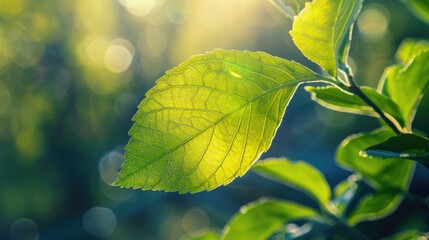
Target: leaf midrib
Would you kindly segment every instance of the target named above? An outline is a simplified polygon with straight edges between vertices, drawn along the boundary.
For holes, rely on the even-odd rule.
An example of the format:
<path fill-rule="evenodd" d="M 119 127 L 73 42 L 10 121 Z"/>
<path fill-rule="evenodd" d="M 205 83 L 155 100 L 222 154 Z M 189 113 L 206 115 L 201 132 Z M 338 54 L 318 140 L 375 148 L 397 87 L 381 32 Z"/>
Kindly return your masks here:
<path fill-rule="evenodd" d="M 213 127 L 226 118 L 232 114 L 238 111 L 247 105 L 254 101 L 279 89 L 290 86 L 295 84 L 297 85 L 304 82 L 330 80 L 322 76 L 315 74 L 315 76 L 299 79 L 295 79 L 291 81 L 283 83 L 275 87 L 271 88 L 264 92 L 248 100 L 247 102 L 236 109 L 226 114 L 196 134 L 193 135 L 179 144 L 173 147 L 164 153 L 153 159 L 149 162 L 143 166 L 139 167 L 135 170 L 129 173 L 125 176 L 121 177 L 117 179 L 116 183 L 121 182 L 138 172 L 154 163 L 168 154 L 176 150 L 190 141 L 196 137 L 202 134 L 209 129 Z M 140 158 L 140 157 L 133 154 L 135 157 Z M 129 151 L 126 152 L 129 153 Z"/>

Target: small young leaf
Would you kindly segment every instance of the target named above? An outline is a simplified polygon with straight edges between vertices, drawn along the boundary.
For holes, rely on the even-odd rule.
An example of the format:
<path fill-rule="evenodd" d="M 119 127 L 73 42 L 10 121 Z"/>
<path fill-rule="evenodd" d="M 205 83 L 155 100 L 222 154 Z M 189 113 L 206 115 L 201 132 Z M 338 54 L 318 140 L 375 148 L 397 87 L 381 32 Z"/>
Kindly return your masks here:
<path fill-rule="evenodd" d="M 334 189 L 334 198 L 331 202 L 329 206 L 329 211 L 336 216 L 340 217 L 340 218 L 345 215 L 348 207 L 354 198 L 357 190 L 358 189 L 358 185 L 356 182 L 361 179 L 359 178 L 361 177 L 356 174 L 350 176 L 345 180 L 336 185 Z"/>
<path fill-rule="evenodd" d="M 322 173 L 308 163 L 302 161 L 292 162 L 285 158 L 276 159 L 272 158 L 266 160 L 257 162 L 251 169 L 261 175 L 298 189 L 309 195 L 319 202 L 320 206 L 327 208 L 331 194 L 330 187 Z"/>
<path fill-rule="evenodd" d="M 269 2 L 275 6 L 289 18 L 293 20 L 296 15 L 303 9 L 306 2 L 311 0 L 268 0 Z"/>
<path fill-rule="evenodd" d="M 429 84 L 429 61 L 429 51 L 424 51 L 404 66 L 398 66 L 398 65 L 388 68 L 385 74 L 385 80 L 382 89 L 383 93 L 391 98 L 398 106 L 402 113 L 402 117 L 404 120 L 406 129 L 410 131 L 413 119 L 421 99 Z"/>
<path fill-rule="evenodd" d="M 348 217 L 348 223 L 353 226 L 360 222 L 365 221 L 372 221 L 383 218 L 389 215 L 395 211 L 403 199 L 401 195 L 395 193 L 389 192 L 377 192 L 372 194 L 369 194 L 362 198 L 354 209 Z"/>
<path fill-rule="evenodd" d="M 334 86 L 320 87 L 306 86 L 305 90 L 311 93 L 312 99 L 321 105 L 327 108 L 337 111 L 354 113 L 355 114 L 369 115 L 370 116 L 379 117 L 379 115 L 365 102 L 359 97 L 355 95 L 345 92 Z M 399 110 L 397 105 L 387 97 L 372 88 L 363 86 L 361 89 L 376 105 L 381 107 L 383 111 L 391 116 L 397 120 L 399 124 L 403 125 L 404 124 L 401 113 Z"/>
<path fill-rule="evenodd" d="M 213 189 L 221 185 L 226 185 L 238 176 L 242 176 L 269 146 L 281 121 L 287 105 L 299 84 L 303 82 L 325 79 L 297 63 L 259 52 L 215 50 L 216 51 L 192 57 L 177 67 L 167 72 L 147 94 L 133 118 L 135 122 L 129 133 L 131 137 L 125 148 L 125 159 L 119 176 L 113 184 L 117 186 L 156 190 L 187 192 L 195 192 Z"/>
<path fill-rule="evenodd" d="M 360 154 L 361 151 L 376 144 L 380 143 L 395 135 L 392 131 L 382 128 L 369 133 L 363 133 L 350 136 L 343 141 L 338 148 L 336 156 L 338 164 L 344 167 L 361 173 L 364 179 L 376 189 L 382 190 L 383 189 L 407 190 L 414 171 L 415 163 L 411 161 L 405 161 L 399 158 L 384 159 L 382 158 L 366 158 Z"/>
<path fill-rule="evenodd" d="M 372 146 L 368 148 L 363 152 L 364 156 L 368 156 L 384 158 L 390 158 L 392 157 L 409 159 L 414 160 L 420 162 L 424 164 L 429 164 L 429 139 L 413 134 L 400 134 L 402 135 L 392 137 L 385 141 L 379 144 Z"/>
<path fill-rule="evenodd" d="M 425 0 L 403 0 L 407 5 L 412 12 L 420 19 L 428 24 L 429 24 L 429 1 Z"/>
<path fill-rule="evenodd" d="M 181 240 L 219 240 L 220 238 L 220 231 L 218 231 L 210 229 L 203 229 L 205 230 L 195 231 L 197 232 L 192 232 L 181 238 Z"/>
<path fill-rule="evenodd" d="M 307 58 L 321 66 L 330 74 L 335 77 L 337 76 L 337 69 L 345 67 L 348 54 L 353 24 L 361 8 L 363 0 L 316 0 L 307 4 L 304 9 L 294 21 L 291 33 L 294 42 L 297 46 Z"/>
<path fill-rule="evenodd" d="M 429 50 L 429 41 L 420 39 L 405 39 L 399 46 L 395 56 L 398 61 L 404 64 L 413 59 L 422 52 L 427 51 Z"/>
<path fill-rule="evenodd" d="M 284 224 L 288 222 L 303 219 L 315 218 L 318 216 L 317 212 L 312 209 L 305 206 L 290 202 L 270 199 L 265 199 L 254 202 L 242 207 L 239 213 L 234 216 L 226 226 L 223 238 L 221 239 L 226 240 L 247 239 L 258 240 L 264 240 L 273 234 Z"/>

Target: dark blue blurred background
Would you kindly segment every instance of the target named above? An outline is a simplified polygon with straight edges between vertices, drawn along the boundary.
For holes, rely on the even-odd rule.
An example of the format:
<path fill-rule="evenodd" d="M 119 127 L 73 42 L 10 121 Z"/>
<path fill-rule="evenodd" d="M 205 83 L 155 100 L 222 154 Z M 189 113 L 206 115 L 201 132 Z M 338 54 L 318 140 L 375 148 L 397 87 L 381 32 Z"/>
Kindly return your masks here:
<path fill-rule="evenodd" d="M 299 192 L 262 178 L 251 172 L 226 187 L 193 195 L 120 189 L 110 186 L 123 159 L 123 148 L 128 139 L 127 133 L 132 123 L 131 118 L 145 93 L 164 72 L 192 55 L 217 48 L 261 51 L 307 64 L 315 70 L 320 71 L 299 53 L 288 34 L 292 23 L 265 0 L 74 0 L 2 0 L 0 4 L 0 239 L 178 239 L 186 233 L 208 227 L 221 228 L 240 206 L 263 196 L 274 196 L 314 205 L 311 200 Z M 305 160 L 322 170 L 332 187 L 350 174 L 335 165 L 334 158 L 336 147 L 348 135 L 377 128 L 377 119 L 333 112 L 316 105 L 301 87 L 293 98 L 271 148 L 263 157 L 285 156 L 293 160 Z M 350 63 L 360 84 L 375 87 L 385 67 L 395 62 L 394 55 L 397 47 L 404 38 L 429 38 L 429 27 L 414 17 L 400 1 L 384 0 L 371 1 L 367 0 L 354 32 Z M 357 225 L 372 238 L 378 238 L 410 227 L 429 230 L 429 210 L 422 204 L 407 200 L 396 213 L 382 220 Z M 429 171 L 419 165 L 410 192 L 423 196 L 429 195 Z M 429 97 L 425 96 L 416 117 L 414 127 L 429 134 Z"/>

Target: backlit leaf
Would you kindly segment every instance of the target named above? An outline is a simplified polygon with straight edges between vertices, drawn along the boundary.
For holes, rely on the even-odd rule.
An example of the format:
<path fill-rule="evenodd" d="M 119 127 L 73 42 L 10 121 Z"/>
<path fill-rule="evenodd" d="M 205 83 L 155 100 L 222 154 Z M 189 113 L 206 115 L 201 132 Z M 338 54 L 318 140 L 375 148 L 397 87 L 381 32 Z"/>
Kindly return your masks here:
<path fill-rule="evenodd" d="M 404 66 L 398 66 L 398 65 L 388 68 L 385 74 L 385 80 L 382 89 L 383 93 L 391 98 L 398 106 L 402 113 L 402 118 L 404 119 L 406 128 L 409 132 L 411 129 L 411 125 L 415 114 L 421 99 L 429 84 L 429 61 L 429 51 L 426 51 L 417 56 Z"/>
<path fill-rule="evenodd" d="M 395 56 L 397 60 L 403 63 L 406 63 L 418 55 L 422 52 L 427 51 L 429 50 L 429 41 L 421 39 L 405 39 L 400 45 L 397 51 Z"/>
<path fill-rule="evenodd" d="M 269 2 L 275 6 L 286 15 L 286 17 L 293 19 L 304 7 L 306 2 L 311 1 L 309 0 L 268 0 Z"/>
<path fill-rule="evenodd" d="M 422 239 L 423 240 L 429 238 L 429 233 L 422 233 L 417 230 L 412 229 L 408 229 L 401 232 L 394 234 L 394 235 L 383 238 L 380 240 L 418 240 Z"/>
<path fill-rule="evenodd" d="M 376 189 L 386 189 L 407 190 L 414 171 L 415 163 L 411 161 L 405 161 L 399 158 L 392 158 L 386 159 L 374 157 L 370 158 L 366 158 L 360 154 L 360 152 L 372 146 L 385 141 L 395 135 L 392 131 L 382 128 L 369 133 L 364 133 L 353 135 L 345 139 L 340 145 L 337 151 L 337 160 L 338 164 L 344 167 L 361 173 L 364 179 Z"/>
<path fill-rule="evenodd" d="M 402 195 L 391 192 L 377 192 L 372 194 L 369 194 L 362 198 L 354 209 L 351 213 L 348 218 L 348 223 L 353 226 L 360 222 L 365 221 L 373 221 L 387 216 L 394 212 L 397 208 L 403 199 Z"/>
<path fill-rule="evenodd" d="M 347 112 L 372 116 L 379 117 L 379 115 L 365 102 L 359 97 L 343 91 L 338 88 L 334 86 L 320 87 L 306 86 L 304 89 L 312 94 L 312 99 L 321 105 L 327 108 L 334 110 L 343 112 Z M 401 113 L 396 104 L 387 97 L 380 93 L 376 90 L 372 88 L 363 86 L 361 89 L 367 96 L 370 99 L 385 112 L 397 120 L 399 124 L 404 125 Z"/>
<path fill-rule="evenodd" d="M 307 4 L 304 9 L 294 21 L 291 33 L 293 40 L 296 45 L 307 58 L 321 66 L 330 74 L 335 77 L 337 76 L 337 69 L 340 68 L 344 69 L 346 63 L 353 24 L 361 8 L 363 0 L 316 0 Z"/>
<path fill-rule="evenodd" d="M 303 161 L 292 162 L 285 158 L 276 159 L 273 158 L 258 162 L 251 168 L 259 174 L 266 177 L 296 188 L 308 194 L 316 200 L 318 201 L 321 206 L 326 208 L 330 200 L 331 194 L 330 188 L 325 178 L 320 171 L 309 164 Z"/>
<path fill-rule="evenodd" d="M 220 236 L 219 231 L 211 229 L 203 229 L 205 230 L 195 231 L 197 232 L 192 232 L 180 239 L 182 240 L 219 240 L 220 238 Z"/>
<path fill-rule="evenodd" d="M 186 192 L 195 192 L 212 189 L 227 184 L 238 176 L 242 176 L 269 146 L 281 121 L 287 105 L 299 84 L 308 81 L 316 81 L 324 78 L 297 63 L 259 52 L 215 50 L 216 51 L 192 57 L 179 66 L 167 72 L 146 95 L 133 119 L 135 122 L 129 133 L 131 137 L 126 147 L 125 159 L 119 176 L 113 185 L 145 189 Z"/>
<path fill-rule="evenodd" d="M 264 240 L 273 234 L 283 225 L 288 222 L 303 219 L 316 218 L 318 215 L 316 211 L 305 206 L 290 202 L 277 200 L 264 199 L 264 200 L 251 203 L 241 208 L 239 213 L 232 218 L 225 228 L 223 240 L 251 239 L 254 240 Z"/>

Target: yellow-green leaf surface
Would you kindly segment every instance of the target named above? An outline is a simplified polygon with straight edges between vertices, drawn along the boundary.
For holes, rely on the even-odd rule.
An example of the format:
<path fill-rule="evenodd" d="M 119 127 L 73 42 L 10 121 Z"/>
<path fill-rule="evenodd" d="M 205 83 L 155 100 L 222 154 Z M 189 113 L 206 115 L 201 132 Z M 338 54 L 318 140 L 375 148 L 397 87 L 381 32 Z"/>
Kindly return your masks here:
<path fill-rule="evenodd" d="M 429 41 L 421 39 L 405 39 L 400 45 L 395 55 L 396 59 L 400 62 L 402 63 L 406 63 L 418 55 L 422 52 L 427 51 L 429 50 Z"/>
<path fill-rule="evenodd" d="M 389 215 L 394 212 L 402 201 L 403 197 L 399 194 L 394 193 L 390 192 L 375 192 L 377 193 L 367 195 L 361 199 L 357 205 L 350 214 L 347 220 L 349 224 L 353 226 L 360 222 L 367 221 L 374 221 L 385 217 Z"/>
<path fill-rule="evenodd" d="M 180 239 L 182 240 L 219 240 L 220 238 L 220 231 L 212 229 L 204 229 L 198 231 L 189 233 L 185 236 Z"/>
<path fill-rule="evenodd" d="M 337 111 L 354 113 L 355 114 L 369 115 L 370 116 L 379 117 L 379 115 L 374 111 L 375 110 L 359 97 L 350 93 L 347 93 L 334 86 L 320 87 L 306 86 L 305 90 L 311 93 L 312 99 L 321 105 L 327 108 Z M 399 124 L 404 125 L 404 120 L 402 119 L 402 115 L 398 107 L 394 102 L 384 95 L 380 93 L 375 89 L 368 87 L 363 86 L 361 89 L 369 99 L 370 99 L 385 112 L 397 120 Z"/>
<path fill-rule="evenodd" d="M 125 159 L 119 176 L 113 184 L 117 186 L 166 191 L 193 192 L 212 189 L 227 184 L 238 176 L 242 176 L 269 146 L 282 119 L 286 107 L 298 85 L 303 82 L 320 80 L 324 78 L 297 63 L 272 56 L 266 53 L 228 50 L 216 50 L 216 51 L 192 57 L 179 66 L 168 71 L 146 95 L 133 119 L 135 122 L 129 133 L 131 137 L 125 148 Z"/>
<path fill-rule="evenodd" d="M 311 0 L 268 0 L 269 2 L 275 6 L 289 18 L 293 19 L 304 7 L 306 2 L 310 1 Z"/>
<path fill-rule="evenodd" d="M 361 155 L 362 151 L 372 146 L 385 141 L 391 137 L 395 136 L 395 133 L 387 129 L 383 128 L 369 133 L 364 133 L 353 135 L 345 139 L 340 145 L 337 151 L 337 161 L 339 165 L 344 167 L 361 173 L 364 179 L 376 189 L 384 189 L 407 190 L 413 175 L 415 164 L 414 162 L 398 158 L 393 158 L 385 159 L 376 157 L 368 158 Z"/>
<path fill-rule="evenodd" d="M 398 65 L 388 68 L 385 74 L 385 80 L 382 89 L 383 93 L 391 98 L 398 106 L 402 113 L 402 117 L 404 120 L 406 129 L 410 131 L 415 114 L 422 97 L 429 85 L 429 51 L 419 53 L 419 55 L 412 59 L 404 66 L 398 66 Z"/>
<path fill-rule="evenodd" d="M 255 171 L 263 176 L 267 177 L 298 189 L 308 194 L 316 200 L 318 201 L 321 206 L 327 208 L 331 195 L 330 188 L 324 176 L 314 167 L 303 161 L 292 162 L 285 158 L 275 159 L 273 158 L 257 162 L 251 169 Z"/>
<path fill-rule="evenodd" d="M 348 53 L 351 36 L 351 31 L 355 20 L 361 8 L 363 0 L 314 0 L 313 2 L 307 3 L 304 9 L 294 21 L 291 33 L 293 40 L 296 45 L 307 58 L 321 66 L 330 74 L 335 77 L 337 76 L 337 69 L 344 67 Z"/>
<path fill-rule="evenodd" d="M 234 216 L 230 222 L 226 225 L 224 235 L 221 239 L 226 240 L 235 240 L 242 239 L 263 240 L 267 239 L 284 224 L 288 222 L 303 219 L 314 218 L 318 217 L 318 213 L 312 209 L 305 206 L 290 202 L 285 201 L 264 199 L 259 201 L 254 202 L 242 207 L 239 213 Z"/>

